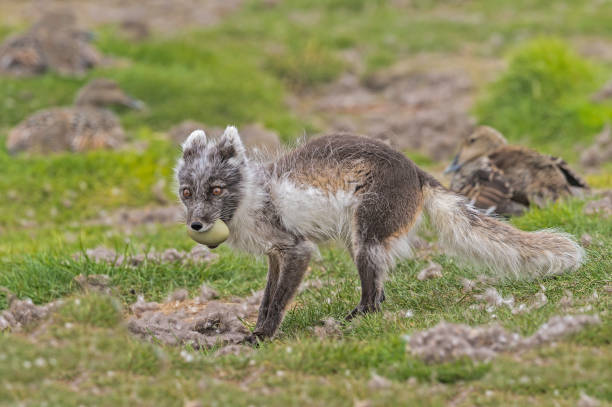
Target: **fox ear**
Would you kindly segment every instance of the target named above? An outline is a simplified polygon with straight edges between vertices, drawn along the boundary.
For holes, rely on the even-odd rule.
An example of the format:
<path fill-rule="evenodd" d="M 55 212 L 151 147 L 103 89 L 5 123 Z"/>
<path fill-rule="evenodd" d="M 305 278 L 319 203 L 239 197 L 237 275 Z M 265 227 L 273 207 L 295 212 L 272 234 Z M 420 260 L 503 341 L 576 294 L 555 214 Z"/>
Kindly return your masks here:
<path fill-rule="evenodd" d="M 194 130 L 188 137 L 182 145 L 182 149 L 184 154 L 188 154 L 190 151 L 194 151 L 198 149 L 206 146 L 207 138 L 205 132 L 202 130 Z"/>
<path fill-rule="evenodd" d="M 245 154 L 245 149 L 237 129 L 233 126 L 228 126 L 225 130 L 218 144 L 219 153 L 224 160 L 227 160 L 233 158 L 243 158 Z"/>

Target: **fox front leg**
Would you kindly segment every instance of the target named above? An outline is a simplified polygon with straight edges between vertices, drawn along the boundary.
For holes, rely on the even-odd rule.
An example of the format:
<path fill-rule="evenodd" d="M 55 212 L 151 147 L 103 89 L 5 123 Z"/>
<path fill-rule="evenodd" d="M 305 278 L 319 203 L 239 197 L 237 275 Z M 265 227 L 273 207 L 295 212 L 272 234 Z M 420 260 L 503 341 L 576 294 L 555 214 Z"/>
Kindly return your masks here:
<path fill-rule="evenodd" d="M 285 309 L 290 301 L 294 297 L 307 269 L 311 255 L 312 249 L 310 244 L 306 241 L 302 241 L 291 247 L 285 247 L 280 251 L 279 262 L 279 268 L 280 272 L 275 287 L 270 281 L 270 271 L 269 274 L 269 279 L 259 313 L 258 323 L 252 335 L 246 340 L 253 343 L 260 339 L 271 338 L 276 332 L 282 321 Z"/>
<path fill-rule="evenodd" d="M 277 250 L 269 253 L 268 258 L 268 268 L 267 281 L 261 304 L 260 304 L 257 322 L 255 327 L 255 331 L 260 331 L 267 317 L 269 308 L 277 286 L 280 275 L 280 254 Z"/>

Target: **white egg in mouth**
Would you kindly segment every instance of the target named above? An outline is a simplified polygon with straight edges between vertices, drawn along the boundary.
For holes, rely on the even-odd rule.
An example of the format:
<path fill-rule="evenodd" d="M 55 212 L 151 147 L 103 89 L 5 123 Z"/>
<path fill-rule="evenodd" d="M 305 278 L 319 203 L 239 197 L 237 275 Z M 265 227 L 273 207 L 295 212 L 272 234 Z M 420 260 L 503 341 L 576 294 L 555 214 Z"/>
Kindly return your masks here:
<path fill-rule="evenodd" d="M 211 248 L 215 248 L 226 240 L 229 236 L 229 230 L 226 224 L 221 219 L 217 219 L 211 228 L 203 232 L 196 231 L 188 227 L 188 235 L 194 240 L 199 243 L 207 246 Z"/>

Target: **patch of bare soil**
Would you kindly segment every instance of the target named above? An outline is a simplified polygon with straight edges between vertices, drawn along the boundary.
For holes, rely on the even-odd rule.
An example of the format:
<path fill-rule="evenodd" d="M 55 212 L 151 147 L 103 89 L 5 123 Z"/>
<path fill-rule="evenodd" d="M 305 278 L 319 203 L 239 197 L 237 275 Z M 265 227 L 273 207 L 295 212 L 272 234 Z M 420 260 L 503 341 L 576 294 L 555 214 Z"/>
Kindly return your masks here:
<path fill-rule="evenodd" d="M 9 299 L 9 308 L 6 310 L 0 311 L 0 332 L 4 330 L 21 331 L 25 326 L 42 319 L 46 317 L 63 302 L 60 300 L 39 306 L 34 304 L 30 299 L 20 300 L 15 297 L 10 293 L 8 293 Z"/>
<path fill-rule="evenodd" d="M 478 361 L 489 361 L 501 352 L 517 351 L 528 349 L 555 341 L 567 335 L 578 332 L 588 325 L 594 325 L 602 323 L 597 315 L 566 315 L 553 317 L 545 323 L 530 337 L 523 337 L 516 333 L 511 333 L 498 325 L 487 327 L 471 327 L 466 325 L 443 322 L 430 329 L 416 333 L 409 338 L 408 350 L 428 363 L 443 363 L 465 357 Z"/>
<path fill-rule="evenodd" d="M 165 263 L 196 263 L 209 262 L 217 259 L 218 255 L 212 252 L 206 247 L 202 245 L 196 245 L 188 252 L 183 251 L 171 248 L 160 252 L 156 251 L 143 252 L 132 254 L 121 254 L 112 249 L 103 246 L 99 246 L 93 249 L 88 249 L 83 253 L 75 253 L 72 257 L 76 260 L 81 260 L 85 258 L 100 263 L 107 263 L 114 266 L 120 266 L 124 265 L 136 267 L 146 262 Z"/>
<path fill-rule="evenodd" d="M 201 27 L 214 25 L 239 8 L 244 0 L 175 0 L 170 2 L 163 0 L 142 0 L 138 1 L 108 0 L 104 1 L 94 0 L 24 0 L 17 2 L 9 0 L 0 0 L 0 9 L 5 20 L 29 20 L 33 17 L 37 18 L 42 13 L 50 10 L 63 9 L 71 10 L 84 24 L 96 26 L 117 23 L 125 26 L 126 34 L 140 38 L 143 34 L 147 35 L 150 29 L 156 31 L 173 32 L 196 26 Z"/>
<path fill-rule="evenodd" d="M 604 218 L 608 218 L 612 216 L 612 190 L 607 190 L 602 193 L 602 197 L 596 200 L 590 201 L 584 206 L 583 211 L 585 214 L 590 215 L 597 214 L 604 217 Z"/>
<path fill-rule="evenodd" d="M 612 62 L 612 41 L 604 38 L 596 37 L 583 37 L 575 40 L 574 42 L 580 54 L 591 59 L 595 59 L 604 62 Z"/>
<path fill-rule="evenodd" d="M 404 62 L 360 80 L 357 75 L 346 74 L 337 81 L 305 95 L 297 97 L 295 103 L 297 108 L 317 117 L 322 122 L 318 125 L 327 133 L 343 131 L 367 135 L 385 141 L 396 149 L 419 151 L 436 160 L 445 159 L 453 153 L 460 139 L 470 133 L 474 126 L 474 121 L 469 114 L 475 88 L 474 83 L 463 70 L 417 69 L 411 64 Z"/>
<path fill-rule="evenodd" d="M 249 332 L 246 324 L 255 322 L 257 316 L 258 306 L 263 293 L 259 291 L 246 298 L 237 298 L 230 302 L 224 302 L 212 299 L 215 295 L 208 286 L 203 286 L 200 295 L 192 300 L 181 294 L 178 298 L 172 294 L 165 303 L 146 302 L 141 297 L 131 308 L 133 316 L 128 322 L 128 328 L 131 332 L 144 339 L 152 341 L 160 341 L 165 344 L 172 345 L 189 345 L 197 349 L 205 347 L 207 348 L 219 345 L 238 345 Z M 221 354 L 235 354 L 244 350 L 234 347 L 224 350 L 220 350 Z"/>
<path fill-rule="evenodd" d="M 594 143 L 589 147 L 583 151 L 580 157 L 580 161 L 582 166 L 589 169 L 597 169 L 602 165 L 609 162 L 612 162 L 612 127 L 607 123 L 603 130 L 597 136 Z M 612 82 L 610 85 L 610 92 L 612 97 Z"/>

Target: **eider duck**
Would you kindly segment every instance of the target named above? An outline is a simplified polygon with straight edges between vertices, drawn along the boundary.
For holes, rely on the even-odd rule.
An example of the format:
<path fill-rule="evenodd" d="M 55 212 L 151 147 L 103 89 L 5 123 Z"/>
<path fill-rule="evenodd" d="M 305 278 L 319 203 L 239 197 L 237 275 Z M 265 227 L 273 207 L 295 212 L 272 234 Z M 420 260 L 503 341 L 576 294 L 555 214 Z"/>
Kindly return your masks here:
<path fill-rule="evenodd" d="M 123 143 L 125 136 L 119 121 L 115 114 L 103 107 L 113 105 L 121 105 L 136 109 L 140 109 L 144 106 L 143 102 L 134 99 L 127 95 L 114 81 L 106 79 L 94 79 L 82 88 L 78 93 L 73 107 L 58 107 L 45 109 L 35 113 L 24 120 L 9 132 L 6 144 L 9 152 L 14 153 L 21 151 L 26 151 L 38 153 L 48 153 L 66 151 L 80 152 L 93 149 L 106 148 L 117 148 Z"/>
<path fill-rule="evenodd" d="M 501 215 L 513 215 L 520 214 L 531 205 L 541 207 L 562 197 L 579 194 L 588 188 L 587 183 L 582 179 L 560 158 L 544 155 L 524 147 L 508 145 L 506 139 L 496 130 L 487 126 L 480 126 L 461 143 L 458 154 L 444 172 L 453 174 L 450 189 L 468 197 L 475 206 L 490 213 L 494 212 Z"/>
<path fill-rule="evenodd" d="M 100 62 L 101 57 L 98 52 L 90 43 L 93 36 L 88 32 L 80 29 L 76 26 L 76 19 L 73 12 L 62 10 L 47 13 L 24 34 L 8 38 L 0 47 L 0 73 L 18 76 L 27 76 L 41 74 L 49 70 L 53 70 L 64 75 L 81 75 Z"/>

